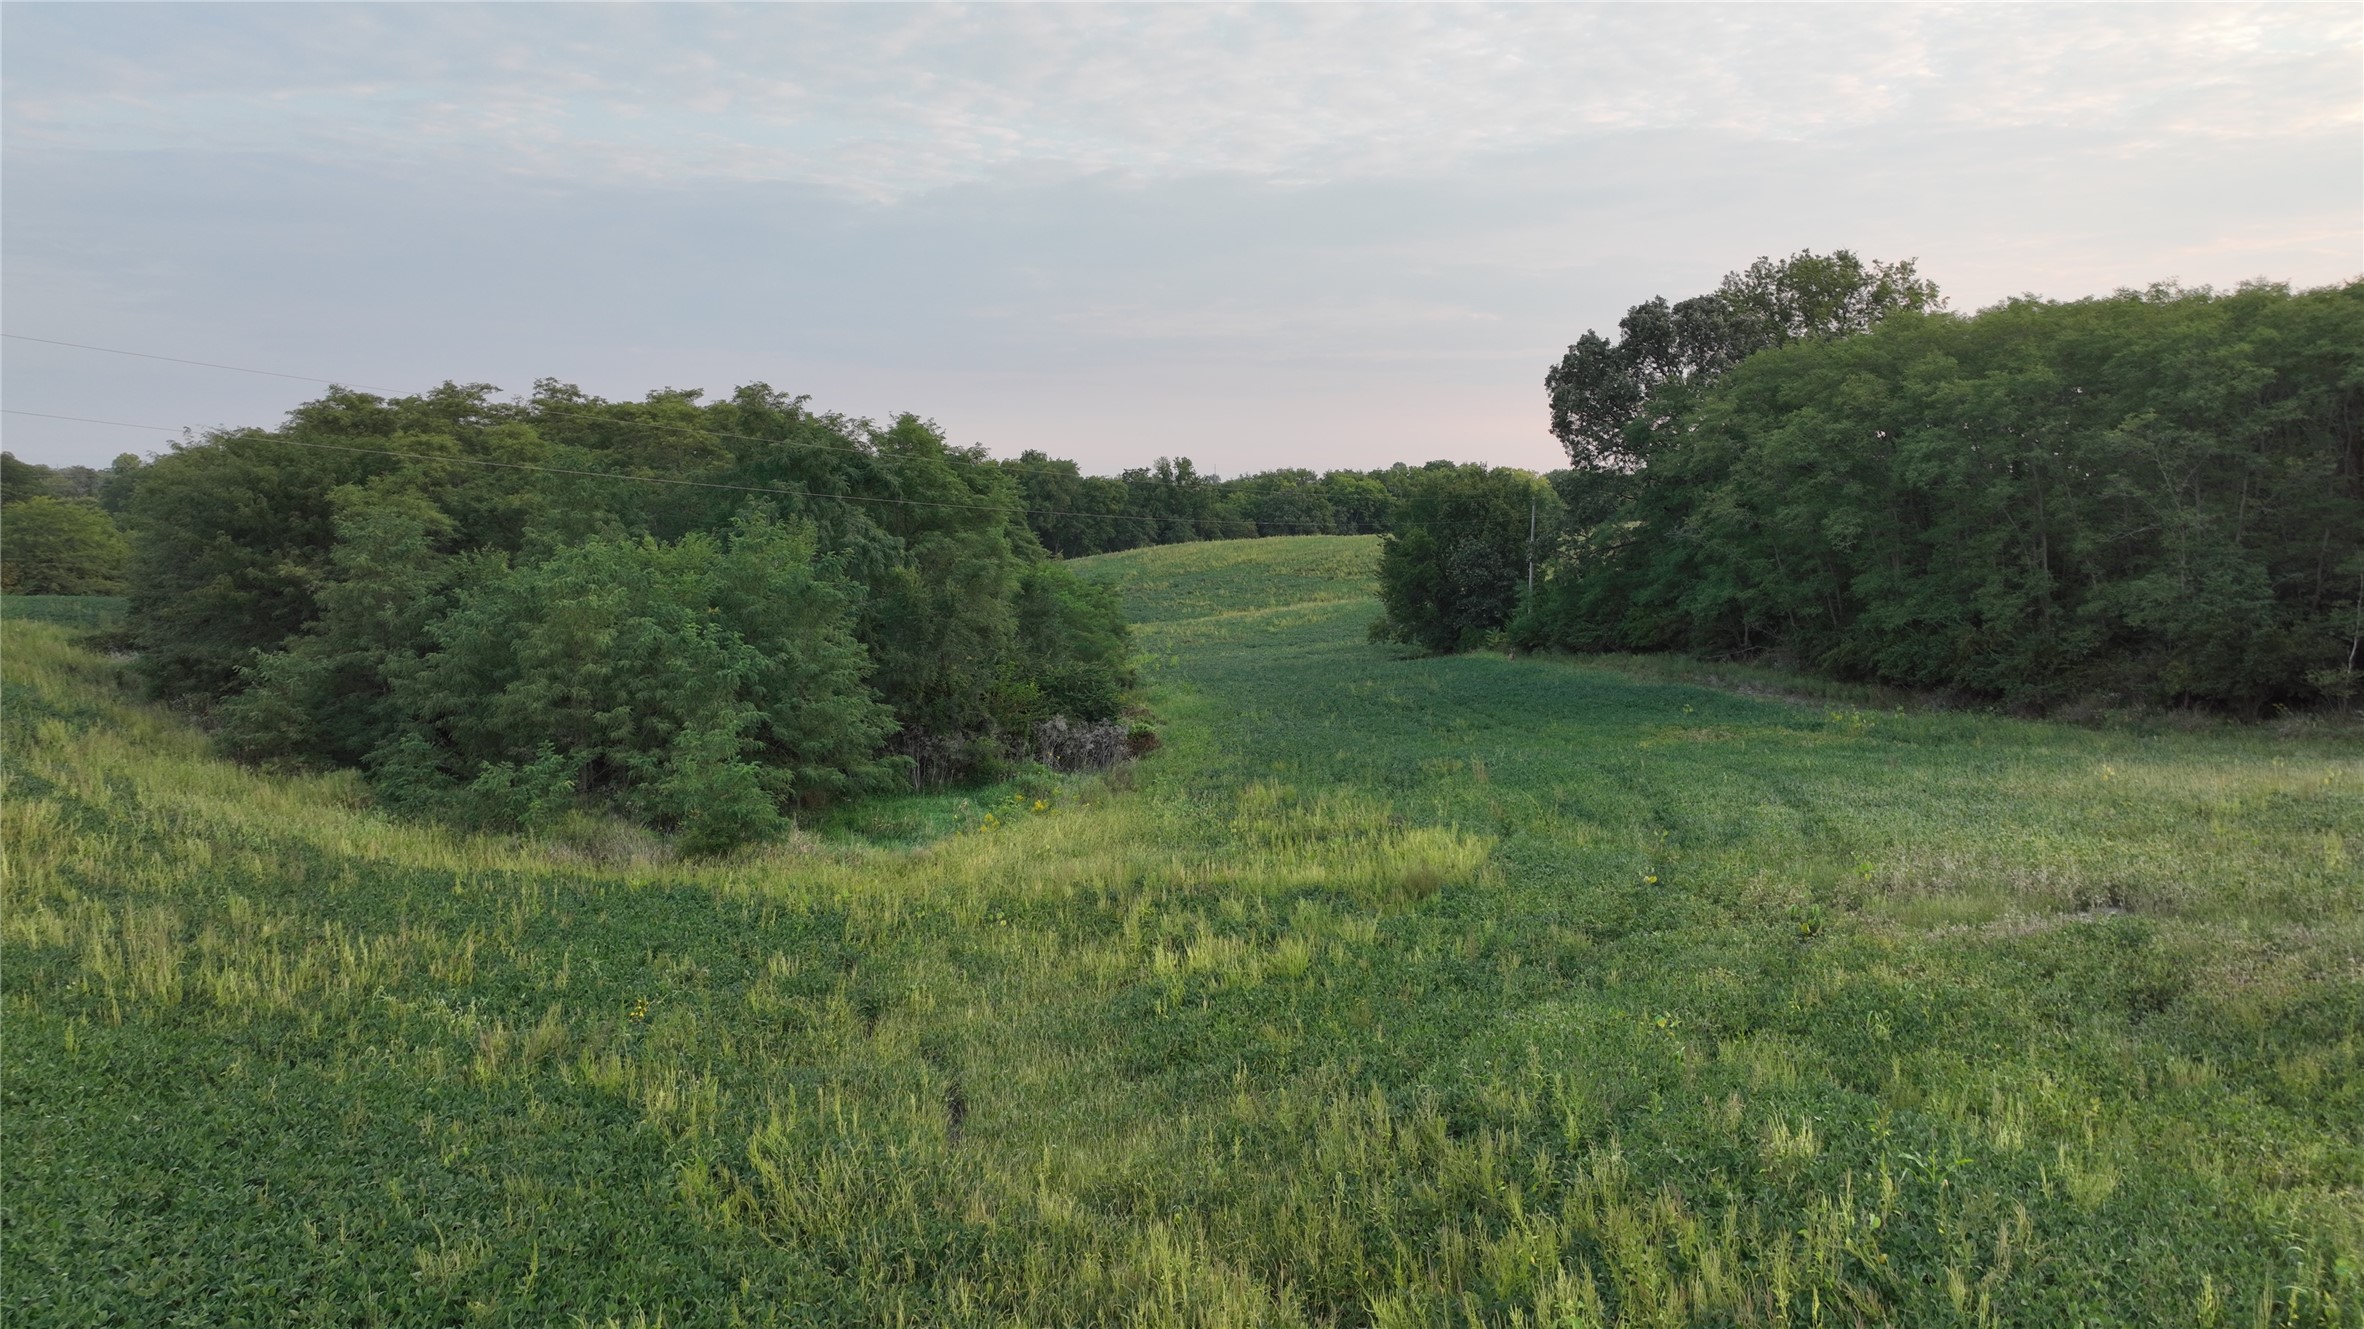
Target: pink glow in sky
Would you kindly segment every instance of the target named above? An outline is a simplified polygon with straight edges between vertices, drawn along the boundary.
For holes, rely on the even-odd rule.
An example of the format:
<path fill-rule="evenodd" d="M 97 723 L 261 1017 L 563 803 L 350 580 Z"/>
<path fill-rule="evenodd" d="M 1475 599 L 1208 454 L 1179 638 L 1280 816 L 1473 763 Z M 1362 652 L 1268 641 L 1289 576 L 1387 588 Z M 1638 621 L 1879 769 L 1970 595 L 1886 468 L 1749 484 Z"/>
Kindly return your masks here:
<path fill-rule="evenodd" d="M 853 415 L 916 411 L 1003 455 L 1036 446 L 1102 472 L 1182 454 L 1217 472 L 1457 458 L 1552 466 L 1540 377 L 1568 342 L 1652 294 L 1693 294 L 1753 257 L 1811 247 L 1917 259 L 1963 309 L 2025 291 L 2066 298 L 2157 281 L 2330 283 L 2364 273 L 2364 26 L 2355 7 L 1217 7 L 175 6 L 9 4 L 5 9 L 5 327 L 8 331 L 415 390 L 447 378 L 524 390 L 547 375 L 611 396 L 762 379 Z M 9 342 L 0 345 L 9 407 L 175 427 L 272 423 L 311 392 L 301 384 Z M 85 463 L 162 446 L 164 435 L 8 416 L 7 446 L 32 461 Z"/>

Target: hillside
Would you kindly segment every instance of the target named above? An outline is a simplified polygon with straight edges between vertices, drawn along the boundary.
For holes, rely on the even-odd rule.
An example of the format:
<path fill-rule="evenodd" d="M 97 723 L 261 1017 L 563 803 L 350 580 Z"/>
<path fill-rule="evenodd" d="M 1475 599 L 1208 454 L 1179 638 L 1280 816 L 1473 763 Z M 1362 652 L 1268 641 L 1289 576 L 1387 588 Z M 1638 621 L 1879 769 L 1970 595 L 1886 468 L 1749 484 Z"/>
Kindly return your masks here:
<path fill-rule="evenodd" d="M 120 668 L 19 615 L 5 622 L 6 842 L 0 1315 L 12 1323 L 1523 1325 L 2361 1323 L 2364 1251 L 2364 756 L 2329 740 L 2261 731 L 2141 735 L 1988 718 L 1807 706 L 1631 677 L 1558 659 L 1415 658 L 1366 642 L 1368 539 L 1309 537 L 1151 548 L 1071 564 L 1126 594 L 1165 748 L 1129 769 L 968 808 L 958 832 L 910 847 L 806 835 L 716 863 L 678 863 L 642 836 L 587 823 L 549 842 L 462 837 L 385 819 L 351 778 L 274 778 L 222 763 L 181 718 L 128 700 Z"/>

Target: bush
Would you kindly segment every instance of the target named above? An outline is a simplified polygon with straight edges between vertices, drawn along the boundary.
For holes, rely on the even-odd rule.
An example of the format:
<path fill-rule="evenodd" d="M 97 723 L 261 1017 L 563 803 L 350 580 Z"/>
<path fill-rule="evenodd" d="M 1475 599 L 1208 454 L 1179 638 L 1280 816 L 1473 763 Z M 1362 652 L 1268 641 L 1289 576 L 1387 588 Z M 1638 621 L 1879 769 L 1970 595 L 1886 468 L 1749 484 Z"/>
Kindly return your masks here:
<path fill-rule="evenodd" d="M 120 595 L 129 554 L 127 543 L 107 513 L 93 502 L 34 496 L 7 504 L 0 512 L 0 592 L 31 595 Z"/>
<path fill-rule="evenodd" d="M 863 653 L 851 634 L 849 589 L 815 568 L 810 533 L 757 518 L 742 522 L 726 542 L 696 532 L 671 545 L 647 539 L 597 539 L 513 569 L 488 558 L 457 591 L 453 609 L 427 630 L 437 647 L 397 680 L 393 693 L 403 728 L 370 762 L 377 782 L 396 804 L 523 824 L 581 807 L 617 811 L 679 832 L 685 852 L 720 851 L 777 830 L 784 805 L 820 803 L 892 782 L 900 768 L 873 755 L 892 728 L 891 715 L 862 685 Z"/>
<path fill-rule="evenodd" d="M 367 766 L 390 802 L 515 825 L 580 802 L 678 827 L 686 841 L 718 847 L 759 833 L 790 804 L 837 798 L 893 771 L 876 758 L 886 734 L 934 779 L 985 777 L 1031 743 L 1034 723 L 1057 714 L 1088 722 L 1114 714 L 1126 678 L 1129 638 L 1114 597 L 1052 565 L 1025 522 L 1011 473 L 910 415 L 883 425 L 819 413 L 758 383 L 705 405 L 696 391 L 657 391 L 641 402 L 609 402 L 545 381 L 527 403 L 494 402 L 487 387 L 454 385 L 395 400 L 338 390 L 295 411 L 281 431 L 224 431 L 132 472 L 134 516 L 133 615 L 144 673 L 157 694 L 219 716 L 223 745 L 244 759 L 291 767 Z M 791 582 L 770 583 L 742 551 L 783 541 Z M 761 519 L 735 529 L 752 489 L 797 531 L 792 539 Z M 542 743 L 568 771 L 558 800 Z M 737 709 L 694 709 L 702 696 L 735 696 Z M 618 731 L 600 730 L 582 707 L 604 707 Z"/>

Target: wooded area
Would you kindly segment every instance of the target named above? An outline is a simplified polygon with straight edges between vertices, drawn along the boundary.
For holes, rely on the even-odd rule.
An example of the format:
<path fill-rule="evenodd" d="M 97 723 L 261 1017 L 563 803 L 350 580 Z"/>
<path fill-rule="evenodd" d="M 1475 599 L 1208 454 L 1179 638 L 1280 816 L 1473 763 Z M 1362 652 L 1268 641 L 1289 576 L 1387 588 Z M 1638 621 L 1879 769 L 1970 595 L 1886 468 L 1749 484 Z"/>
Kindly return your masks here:
<path fill-rule="evenodd" d="M 131 536 L 129 642 L 155 695 L 212 714 L 223 746 L 252 763 L 291 768 L 360 767 L 388 805 L 472 824 L 525 827 L 584 810 L 619 813 L 678 834 L 685 849 L 721 849 L 771 832 L 789 811 L 892 785 L 985 777 L 1033 754 L 1038 725 L 1117 725 L 1130 648 L 1112 594 L 1078 581 L 1043 551 L 1023 521 L 1008 474 L 908 416 L 883 427 L 820 413 L 759 385 L 706 405 L 687 392 L 616 404 L 545 382 L 528 402 L 500 403 L 479 385 L 390 400 L 339 390 L 298 409 L 282 429 L 221 432 L 146 465 L 125 511 Z"/>
<path fill-rule="evenodd" d="M 2264 284 L 2229 293 L 2162 287 L 2070 303 L 2023 298 L 1967 316 L 1928 311 L 1927 300 L 1864 299 L 1877 314 L 1808 324 L 1743 358 L 1662 356 L 1658 301 L 1629 315 L 1620 343 L 1581 342 L 1551 379 L 1556 424 L 1576 465 L 1552 478 L 1567 507 L 1544 578 L 1509 633 L 1525 645 L 1783 659 L 1826 674 L 2044 706 L 2086 697 L 2112 704 L 2210 705 L 2253 716 L 2271 705 L 2344 702 L 2354 694 L 2364 629 L 2364 283 L 2302 293 Z M 1627 392 L 1573 391 L 1570 384 L 1629 346 Z"/>

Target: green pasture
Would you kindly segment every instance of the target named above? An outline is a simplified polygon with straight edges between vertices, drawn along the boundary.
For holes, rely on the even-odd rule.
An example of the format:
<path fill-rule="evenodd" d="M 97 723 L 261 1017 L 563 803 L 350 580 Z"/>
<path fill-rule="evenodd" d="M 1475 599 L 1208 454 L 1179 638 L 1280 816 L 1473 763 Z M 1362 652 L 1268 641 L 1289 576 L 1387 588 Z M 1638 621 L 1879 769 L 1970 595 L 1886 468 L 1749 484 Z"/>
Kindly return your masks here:
<path fill-rule="evenodd" d="M 1136 550 L 1075 563 L 1129 597 L 1162 750 L 1114 774 L 847 813 L 793 839 L 718 862 L 680 862 L 649 838 L 591 824 L 539 841 L 460 836 L 383 817 L 354 778 L 272 778 L 221 763 L 183 719 L 131 701 L 119 668 L 15 613 L 5 631 L 5 931 L 0 933 L 0 1318 L 11 1324 L 1162 1325 L 2364 1325 L 2364 755 L 2351 737 L 2285 728 L 2146 733 L 1746 694 L 1553 658 L 1414 658 L 1368 643 L 1370 540 L 1310 537 Z"/>
<path fill-rule="evenodd" d="M 85 629 L 101 627 L 120 621 L 126 610 L 126 599 L 114 596 L 18 595 L 0 595 L 0 623 L 30 622 Z"/>
<path fill-rule="evenodd" d="M 1298 605 L 1353 604 L 1367 620 L 1379 616 L 1374 597 L 1377 537 L 1298 536 L 1251 540 L 1228 540 L 1143 548 L 1071 561 L 1070 566 L 1089 578 L 1117 584 L 1123 589 L 1128 615 L 1135 624 L 1157 624 Z"/>

